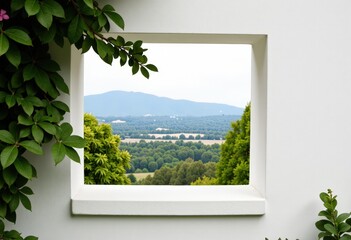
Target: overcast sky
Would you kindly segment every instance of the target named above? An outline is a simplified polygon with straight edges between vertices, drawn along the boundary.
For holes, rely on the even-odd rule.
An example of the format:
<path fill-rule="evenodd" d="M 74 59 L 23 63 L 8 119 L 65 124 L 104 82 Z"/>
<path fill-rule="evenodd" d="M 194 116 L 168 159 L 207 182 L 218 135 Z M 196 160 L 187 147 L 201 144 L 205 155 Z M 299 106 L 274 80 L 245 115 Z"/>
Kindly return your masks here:
<path fill-rule="evenodd" d="M 139 73 L 133 76 L 129 67 L 120 67 L 118 60 L 111 66 L 103 62 L 95 53 L 91 51 L 86 54 L 84 58 L 85 64 L 85 95 L 91 95 L 116 90 L 140 92 L 176 99 L 185 99 L 200 102 L 206 102 L 223 103 L 240 107 L 244 107 L 250 101 L 251 77 L 251 46 L 247 45 L 209 44 L 144 44 L 144 48 L 150 49 L 146 53 L 149 59 L 149 63 L 156 65 L 160 71 L 157 73 L 150 71 L 150 79 L 146 79 Z"/>

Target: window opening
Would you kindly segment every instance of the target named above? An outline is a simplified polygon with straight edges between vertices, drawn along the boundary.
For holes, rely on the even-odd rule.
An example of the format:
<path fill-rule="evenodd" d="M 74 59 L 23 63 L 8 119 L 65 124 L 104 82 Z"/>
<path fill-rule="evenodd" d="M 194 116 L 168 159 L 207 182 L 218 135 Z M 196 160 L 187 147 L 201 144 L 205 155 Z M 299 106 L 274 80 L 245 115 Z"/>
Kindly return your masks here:
<path fill-rule="evenodd" d="M 182 44 L 150 43 L 145 45 L 149 50 L 147 56 L 159 68 L 159 72 L 152 74 L 150 79 L 145 79 L 140 75 L 132 76 L 130 68 L 121 68 L 117 60 L 112 67 L 102 62 L 94 52 L 89 52 L 85 55 L 84 78 L 84 111 L 95 116 L 98 122 L 110 125 L 114 134 L 119 135 L 121 140 L 115 166 L 109 164 L 108 146 L 112 141 L 98 141 L 101 137 L 106 136 L 108 129 L 100 126 L 95 128 L 89 127 L 92 148 L 85 149 L 85 184 L 102 183 L 106 184 L 169 185 L 213 185 L 248 184 L 249 163 L 245 158 L 250 156 L 250 118 L 251 84 L 251 45 L 237 44 Z M 226 137 L 231 139 L 222 147 Z M 129 165 L 128 152 L 131 156 Z"/>

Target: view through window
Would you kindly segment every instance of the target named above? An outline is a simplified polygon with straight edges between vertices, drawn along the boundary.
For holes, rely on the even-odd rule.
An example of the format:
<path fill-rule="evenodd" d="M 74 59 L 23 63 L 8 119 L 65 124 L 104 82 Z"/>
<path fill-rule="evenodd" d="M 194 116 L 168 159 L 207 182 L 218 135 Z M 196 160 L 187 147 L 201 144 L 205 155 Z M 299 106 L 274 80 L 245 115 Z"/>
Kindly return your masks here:
<path fill-rule="evenodd" d="M 85 63 L 84 76 L 84 96 L 85 126 L 84 133 L 88 143 L 84 153 L 85 184 L 128 184 L 151 185 L 208 185 L 249 184 L 250 110 L 251 72 L 251 45 L 225 44 L 163 44 L 145 44 L 149 61 L 158 67 L 159 73 L 152 73 L 150 79 L 146 79 L 139 74 L 132 76 L 131 71 L 128 67 L 120 68 L 118 60 L 111 66 L 102 62 L 94 52 L 88 52 L 84 58 Z"/>

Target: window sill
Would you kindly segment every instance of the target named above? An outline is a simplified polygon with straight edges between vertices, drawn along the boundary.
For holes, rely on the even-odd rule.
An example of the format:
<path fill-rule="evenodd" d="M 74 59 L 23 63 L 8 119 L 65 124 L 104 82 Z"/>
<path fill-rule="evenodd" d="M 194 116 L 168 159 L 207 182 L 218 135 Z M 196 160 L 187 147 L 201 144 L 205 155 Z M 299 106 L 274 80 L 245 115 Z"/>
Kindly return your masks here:
<path fill-rule="evenodd" d="M 141 216 L 201 216 L 240 215 L 263 215 L 265 212 L 265 199 L 251 186 L 113 186 L 91 185 L 84 185 L 72 199 L 72 210 L 73 214 L 82 215 L 118 215 Z"/>

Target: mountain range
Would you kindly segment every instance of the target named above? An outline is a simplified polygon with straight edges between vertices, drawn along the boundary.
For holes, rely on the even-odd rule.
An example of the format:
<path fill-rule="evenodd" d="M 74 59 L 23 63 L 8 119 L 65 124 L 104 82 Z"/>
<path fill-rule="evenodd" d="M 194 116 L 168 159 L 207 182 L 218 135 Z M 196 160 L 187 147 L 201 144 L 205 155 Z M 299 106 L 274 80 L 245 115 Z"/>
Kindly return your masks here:
<path fill-rule="evenodd" d="M 137 92 L 115 91 L 111 91 L 102 94 L 90 95 L 84 97 L 84 111 L 100 117 L 117 116 L 145 116 L 149 115 L 158 116 L 200 116 L 223 115 L 242 115 L 243 109 L 241 108 L 225 104 L 212 103 L 196 102 L 188 100 L 177 100 L 165 97 L 160 97 L 149 94 Z"/>

